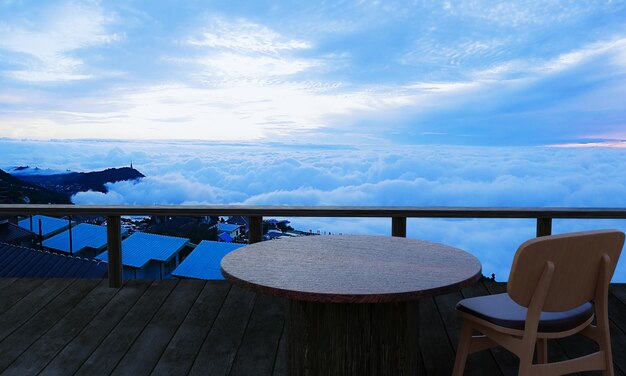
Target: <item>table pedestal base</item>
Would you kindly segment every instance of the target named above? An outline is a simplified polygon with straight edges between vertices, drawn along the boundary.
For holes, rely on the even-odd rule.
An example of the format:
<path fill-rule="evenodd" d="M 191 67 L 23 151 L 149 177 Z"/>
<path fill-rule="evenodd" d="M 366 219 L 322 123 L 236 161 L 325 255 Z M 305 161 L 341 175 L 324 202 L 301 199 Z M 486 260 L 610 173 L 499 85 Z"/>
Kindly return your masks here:
<path fill-rule="evenodd" d="M 290 300 L 287 320 L 288 340 L 288 368 L 291 375 L 415 375 L 418 371 L 419 350 L 418 345 L 418 301 L 369 304 L 318 303 L 305 301 Z"/>

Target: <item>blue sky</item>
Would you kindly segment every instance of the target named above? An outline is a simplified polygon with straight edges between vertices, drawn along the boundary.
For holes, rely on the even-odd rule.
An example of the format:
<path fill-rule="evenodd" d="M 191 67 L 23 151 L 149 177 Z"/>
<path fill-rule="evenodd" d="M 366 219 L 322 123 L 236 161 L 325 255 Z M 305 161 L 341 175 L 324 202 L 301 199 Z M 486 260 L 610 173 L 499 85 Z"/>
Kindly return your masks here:
<path fill-rule="evenodd" d="M 344 139 L 363 144 L 391 144 L 534 145 L 597 143 L 620 147 L 626 135 L 626 1 L 520 1 L 496 3 L 484 1 L 285 1 L 281 2 L 219 1 L 4 1 L 0 2 L 0 137 L 35 139 L 179 139 L 335 143 Z"/>

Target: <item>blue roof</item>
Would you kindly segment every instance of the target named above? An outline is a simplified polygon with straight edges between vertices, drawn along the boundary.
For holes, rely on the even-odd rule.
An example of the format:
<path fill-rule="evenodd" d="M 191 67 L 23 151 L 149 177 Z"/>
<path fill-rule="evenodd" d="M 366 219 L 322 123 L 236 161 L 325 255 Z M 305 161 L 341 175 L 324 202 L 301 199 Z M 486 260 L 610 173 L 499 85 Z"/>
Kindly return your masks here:
<path fill-rule="evenodd" d="M 137 268 L 141 268 L 147 264 L 150 260 L 163 261 L 168 261 L 178 253 L 188 243 L 190 239 L 162 235 L 147 233 L 137 232 L 122 241 L 122 261 L 123 265 Z M 104 260 L 108 260 L 108 251 L 96 256 L 96 259 Z"/>
<path fill-rule="evenodd" d="M 41 215 L 36 215 L 32 217 L 32 230 L 34 233 L 39 234 L 39 219 L 41 219 L 42 225 L 42 235 L 46 237 L 51 234 L 69 227 L 68 219 L 63 219 Z M 30 230 L 30 218 L 19 220 L 18 225 L 25 229 Z"/>
<path fill-rule="evenodd" d="M 218 231 L 221 232 L 227 232 L 229 233 L 241 227 L 240 225 L 224 223 L 218 223 Z"/>
<path fill-rule="evenodd" d="M 233 238 L 225 232 L 221 232 L 223 233 L 218 234 L 218 238 L 222 241 L 227 243 L 231 243 L 233 242 Z"/>
<path fill-rule="evenodd" d="M 82 223 L 71 228 L 72 236 L 73 253 L 77 253 L 86 247 L 93 248 L 97 250 L 103 249 L 107 243 L 107 230 L 106 226 L 100 226 L 86 223 Z M 69 229 L 63 232 L 43 241 L 43 246 L 52 249 L 68 253 L 70 253 L 69 240 Z M 121 234 L 125 235 L 128 231 L 127 229 L 123 229 Z"/>
<path fill-rule="evenodd" d="M 245 245 L 246 244 L 238 244 L 209 241 L 203 240 L 172 273 L 173 276 L 179 277 L 203 279 L 214 280 L 222 280 L 224 279 L 220 271 L 220 264 L 223 257 L 230 252 Z"/>

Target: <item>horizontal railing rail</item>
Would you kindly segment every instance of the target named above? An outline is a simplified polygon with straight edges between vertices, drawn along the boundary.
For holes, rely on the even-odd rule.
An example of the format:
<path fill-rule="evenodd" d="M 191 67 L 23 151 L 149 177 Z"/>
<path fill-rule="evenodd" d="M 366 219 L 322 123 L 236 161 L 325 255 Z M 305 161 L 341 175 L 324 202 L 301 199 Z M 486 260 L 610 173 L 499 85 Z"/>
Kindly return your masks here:
<path fill-rule="evenodd" d="M 553 219 L 626 219 L 626 208 L 570 208 L 560 207 L 544 208 L 484 207 L 425 207 L 403 206 L 254 206 L 232 205 L 200 205 L 178 206 L 156 205 L 145 206 L 131 205 L 58 205 L 0 204 L 0 215 L 28 215 L 41 214 L 67 216 L 76 215 L 89 215 L 107 217 L 109 283 L 111 287 L 120 287 L 123 281 L 121 250 L 121 227 L 120 216 L 148 215 L 153 216 L 225 216 L 240 215 L 249 217 L 249 242 L 254 243 L 262 240 L 262 221 L 264 216 L 283 217 L 352 217 L 391 218 L 391 235 L 405 237 L 407 218 L 521 218 L 536 219 L 536 236 L 551 235 Z"/>
<path fill-rule="evenodd" d="M 582 219 L 586 218 L 603 219 L 626 219 L 626 208 L 585 208 L 545 207 L 538 208 L 526 207 L 522 208 L 512 207 L 426 207 L 404 206 L 259 206 L 237 205 L 179 205 L 175 206 L 161 205 L 46 205 L 24 204 L 0 204 L 0 215 L 12 214 L 17 215 L 42 214 L 59 215 L 98 215 L 102 216 L 117 215 L 197 216 L 212 215 L 282 216 L 303 217 L 392 217 L 435 218 L 573 218 Z"/>

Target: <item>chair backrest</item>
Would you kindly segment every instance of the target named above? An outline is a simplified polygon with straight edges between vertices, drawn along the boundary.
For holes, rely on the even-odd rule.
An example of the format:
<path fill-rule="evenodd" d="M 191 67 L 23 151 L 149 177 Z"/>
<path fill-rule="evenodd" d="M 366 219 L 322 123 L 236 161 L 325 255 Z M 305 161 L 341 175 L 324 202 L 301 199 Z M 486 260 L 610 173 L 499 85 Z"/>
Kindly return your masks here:
<path fill-rule="evenodd" d="M 616 230 L 599 230 L 564 234 L 534 238 L 523 243 L 518 249 L 515 255 L 507 287 L 507 291 L 512 299 L 524 307 L 528 307 L 547 260 L 554 263 L 555 269 L 551 284 L 542 311 L 562 311 L 574 308 L 594 298 L 603 253 L 608 255 L 610 259 L 608 272 L 612 277 L 624 243 L 624 233 Z"/>

